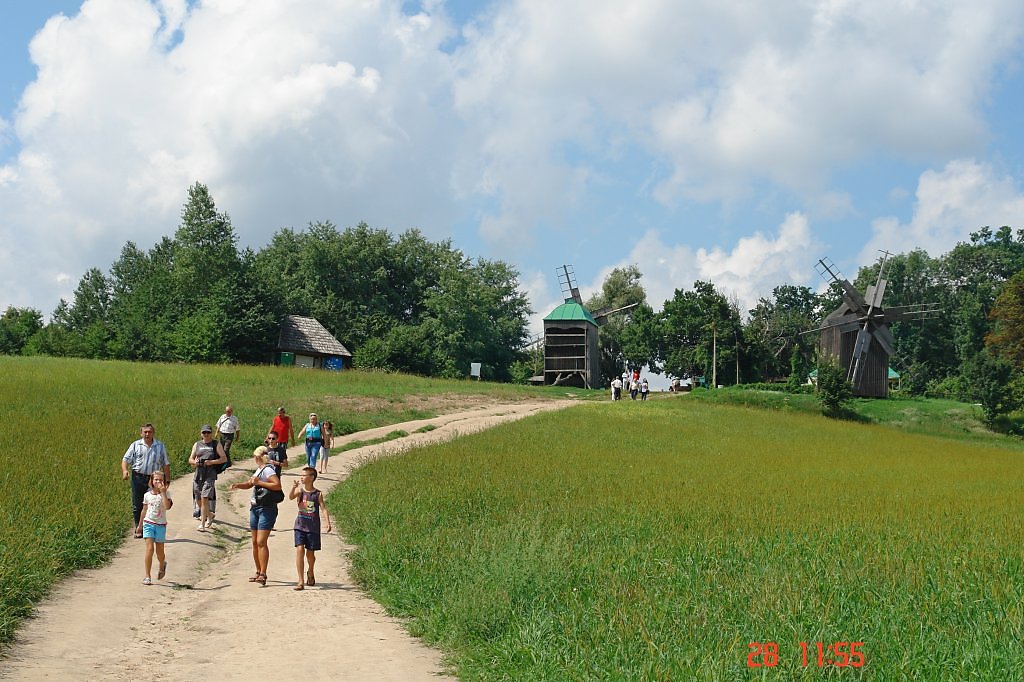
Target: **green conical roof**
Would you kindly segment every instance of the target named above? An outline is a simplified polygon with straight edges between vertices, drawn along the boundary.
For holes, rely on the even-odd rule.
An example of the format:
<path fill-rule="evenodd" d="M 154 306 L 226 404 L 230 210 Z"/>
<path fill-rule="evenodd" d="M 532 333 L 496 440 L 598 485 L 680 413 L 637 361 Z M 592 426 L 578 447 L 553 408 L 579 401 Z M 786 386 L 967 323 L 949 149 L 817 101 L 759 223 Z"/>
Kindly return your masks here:
<path fill-rule="evenodd" d="M 549 315 L 544 318 L 544 321 L 587 321 L 596 326 L 598 325 L 592 315 L 581 305 L 572 299 L 567 299 L 564 303 L 555 308 Z"/>

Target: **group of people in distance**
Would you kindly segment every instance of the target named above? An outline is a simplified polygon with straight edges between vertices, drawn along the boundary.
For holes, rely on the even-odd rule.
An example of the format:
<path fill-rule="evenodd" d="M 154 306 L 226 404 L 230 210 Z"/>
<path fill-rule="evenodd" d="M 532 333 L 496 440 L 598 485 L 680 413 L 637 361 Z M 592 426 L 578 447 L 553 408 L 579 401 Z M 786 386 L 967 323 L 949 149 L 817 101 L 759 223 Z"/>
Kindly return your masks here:
<path fill-rule="evenodd" d="M 628 372 L 623 372 L 621 379 L 617 377 L 611 382 L 612 396 L 612 400 L 615 401 L 622 399 L 624 390 L 630 394 L 632 400 L 637 400 L 638 394 L 641 400 L 646 400 L 649 392 L 649 385 L 646 377 L 641 380 L 639 369 L 634 369 L 631 374 Z"/>
<path fill-rule="evenodd" d="M 153 554 L 158 560 L 157 580 L 163 579 L 168 569 L 165 552 L 167 513 L 174 503 L 169 494 L 170 463 L 166 445 L 155 438 L 155 427 L 148 422 L 140 428 L 140 438 L 130 444 L 121 461 L 122 480 L 130 480 L 132 500 L 134 537 L 146 540 L 144 585 L 152 585 Z M 249 521 L 256 574 L 248 580 L 265 587 L 269 557 L 267 541 L 277 519 L 278 506 L 285 498 L 281 480 L 282 470 L 288 466 L 287 446 L 296 441 L 296 434 L 284 407 L 279 407 L 263 445 L 252 452 L 258 469 L 247 481 L 230 485 L 232 489 L 251 489 Z M 308 423 L 298 431 L 305 444 L 306 464 L 287 496 L 298 505 L 294 533 L 298 579 L 294 590 L 302 590 L 307 585 L 315 585 L 315 551 L 320 550 L 321 516 L 325 519 L 324 532 L 331 532 L 331 524 L 322 493 L 313 486 L 318 474 L 326 472 L 333 440 L 333 428 L 330 422 L 320 422 L 316 413 L 310 413 Z M 216 425 L 216 440 L 212 425 L 206 424 L 200 428 L 200 438 L 192 447 L 188 462 L 195 470 L 193 478 L 193 516 L 199 520 L 198 533 L 212 529 L 216 511 L 216 482 L 218 474 L 231 465 L 230 446 L 240 438 L 241 428 L 232 406 L 228 405 Z"/>

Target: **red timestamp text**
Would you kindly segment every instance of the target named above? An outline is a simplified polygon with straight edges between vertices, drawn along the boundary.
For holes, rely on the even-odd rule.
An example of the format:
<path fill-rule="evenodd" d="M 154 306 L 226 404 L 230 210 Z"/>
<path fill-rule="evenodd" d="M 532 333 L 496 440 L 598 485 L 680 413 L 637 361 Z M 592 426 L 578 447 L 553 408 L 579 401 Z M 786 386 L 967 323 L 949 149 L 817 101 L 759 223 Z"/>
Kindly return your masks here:
<path fill-rule="evenodd" d="M 859 668 L 865 665 L 864 641 L 852 642 L 845 641 L 833 642 L 812 642 L 802 641 L 798 643 L 799 663 L 804 667 L 814 667 Z M 748 646 L 747 667 L 752 668 L 770 668 L 778 666 L 781 660 L 779 646 L 776 642 L 750 642 Z"/>

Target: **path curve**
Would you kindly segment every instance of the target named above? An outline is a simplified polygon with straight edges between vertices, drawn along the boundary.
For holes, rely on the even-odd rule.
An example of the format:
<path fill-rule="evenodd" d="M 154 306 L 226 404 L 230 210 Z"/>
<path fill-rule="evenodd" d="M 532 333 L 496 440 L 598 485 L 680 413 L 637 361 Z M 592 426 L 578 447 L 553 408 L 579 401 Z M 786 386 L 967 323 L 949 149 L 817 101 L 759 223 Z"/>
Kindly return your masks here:
<path fill-rule="evenodd" d="M 134 680 L 228 679 L 321 678 L 348 680 L 452 680 L 444 675 L 441 654 L 418 641 L 351 582 L 343 540 L 335 533 L 325 534 L 316 564 L 317 586 L 293 592 L 296 576 L 291 530 L 295 503 L 284 502 L 276 530 L 271 533 L 269 577 L 266 589 L 246 581 L 253 571 L 248 528 L 248 491 L 222 492 L 214 533 L 199 532 L 191 515 L 191 475 L 172 481 L 171 494 L 176 503 L 168 515 L 167 578 L 147 587 L 142 585 L 143 541 L 127 540 L 106 567 L 76 571 L 60 583 L 37 608 L 36 617 L 24 622 L 0 666 L 0 680 L 39 680 L 53 675 L 72 680 Z M 538 413 L 567 407 L 576 401 L 567 400 L 492 406 L 372 429 L 335 439 L 335 445 L 378 438 L 400 428 L 410 436 L 333 455 L 328 473 L 318 477 L 317 488 L 327 491 L 365 460 L 455 438 Z M 249 458 L 228 472 L 239 479 L 255 468 Z M 291 461 L 304 461 L 304 449 L 300 445 L 289 450 Z M 297 466 L 282 475 L 285 490 L 290 489 Z M 435 430 L 414 433 L 428 424 Z"/>

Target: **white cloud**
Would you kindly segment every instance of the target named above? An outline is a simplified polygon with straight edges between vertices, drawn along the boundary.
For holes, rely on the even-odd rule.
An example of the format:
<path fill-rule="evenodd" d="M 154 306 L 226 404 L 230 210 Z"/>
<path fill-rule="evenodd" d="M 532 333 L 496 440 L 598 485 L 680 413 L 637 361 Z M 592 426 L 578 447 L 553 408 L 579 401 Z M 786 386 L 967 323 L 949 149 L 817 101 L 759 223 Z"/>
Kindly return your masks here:
<path fill-rule="evenodd" d="M 77 16 L 52 18 L 30 43 L 38 77 L 24 91 L 12 124 L 21 152 L 0 166 L 0 239 L 17 247 L 0 255 L 2 303 L 34 304 L 48 309 L 73 290 L 61 274 L 111 264 L 126 239 L 146 247 L 175 230 L 186 187 L 196 180 L 207 183 L 221 208 L 228 209 L 244 244 L 263 246 L 276 229 L 322 219 L 369 222 L 402 230 L 416 226 L 435 239 L 446 236 L 454 212 L 448 173 L 457 121 L 450 113 L 451 58 L 437 47 L 452 33 L 442 18 L 403 15 L 397 2 L 340 3 L 324 0 L 299 3 L 210 1 L 188 7 L 183 0 L 86 0 Z M 46 262 L 25 268 L 26 254 L 49 253 Z"/>
<path fill-rule="evenodd" d="M 648 303 L 656 310 L 660 310 L 664 302 L 672 298 L 676 289 L 689 290 L 697 280 L 710 281 L 727 297 L 736 299 L 744 316 L 760 297 L 769 295 L 774 287 L 782 284 L 807 283 L 821 244 L 812 234 L 806 217 L 800 213 L 790 213 L 779 226 L 777 235 L 765 235 L 760 232 L 741 238 L 731 246 L 717 246 L 711 249 L 697 248 L 684 244 L 668 244 L 659 231 L 648 231 L 634 246 L 625 261 L 604 269 L 589 287 L 596 291 L 613 268 L 636 264 L 643 274 L 642 283 L 647 293 Z"/>
<path fill-rule="evenodd" d="M 737 6 L 712 1 L 611 3 L 572 1 L 521 0 L 500 5 L 493 22 L 472 28 L 459 60 L 455 107 L 463 116 L 481 122 L 480 144 L 485 150 L 470 176 L 487 178 L 487 187 L 514 187 L 526 182 L 522 176 L 549 177 L 549 193 L 556 196 L 573 171 L 598 162 L 621 133 L 644 144 L 649 155 L 670 159 L 672 169 L 656 186 L 653 196 L 670 206 L 688 199 L 733 201 L 764 180 L 795 190 L 828 211 L 850 211 L 828 185 L 833 171 L 872 154 L 888 154 L 911 160 L 934 160 L 977 151 L 988 135 L 981 111 L 998 65 L 1020 43 L 1024 6 L 1013 0 L 996 0 L 965 6 L 928 3 L 854 2 L 782 2 Z M 496 209 L 513 215 L 508 225 L 522 224 L 514 217 L 529 214 L 529 203 L 516 196 Z M 593 151 L 585 160 L 575 160 L 566 145 Z"/>
<path fill-rule="evenodd" d="M 896 254 L 923 247 L 933 258 L 946 253 L 960 241 L 967 241 L 971 233 L 985 226 L 996 228 L 1004 225 L 1019 226 L 1024 212 L 1024 193 L 1013 177 L 999 174 L 990 164 L 970 159 L 951 160 L 941 171 L 928 170 L 920 176 L 915 198 L 913 215 L 906 224 L 892 216 L 877 218 L 872 223 L 872 236 L 859 257 L 863 263 L 876 259 L 878 250 L 887 250 Z"/>
<path fill-rule="evenodd" d="M 656 262 L 671 254 L 680 262 L 647 279 L 690 285 L 695 277 L 710 277 L 745 300 L 758 286 L 743 279 L 791 281 L 792 258 L 812 240 L 796 223 L 855 213 L 856 197 L 829 184 L 836 170 L 874 153 L 940 165 L 952 156 L 977 155 L 988 134 L 982 114 L 995 73 L 1019 43 L 1024 6 L 1016 0 L 984 0 L 969 5 L 828 0 L 736 5 L 709 0 L 564 1 L 514 0 L 495 4 L 464 27 L 453 27 L 439 1 L 430 0 L 412 15 L 400 0 L 278 2 L 271 0 L 85 0 L 79 15 L 52 19 L 30 44 L 38 75 L 0 131 L 13 157 L 0 159 L 0 307 L 10 303 L 48 308 L 73 290 L 66 274 L 109 265 L 128 238 L 145 247 L 176 228 L 186 186 L 201 180 L 231 217 L 244 245 L 262 246 L 277 228 L 323 219 L 393 228 L 421 227 L 429 238 L 448 237 L 456 225 L 474 230 L 455 242 L 482 241 L 490 255 L 530 264 L 554 239 L 611 243 L 633 238 L 585 211 L 613 188 L 634 201 L 620 215 L 667 214 L 695 199 L 740 202 L 753 187 L 804 197 L 801 214 L 789 215 L 776 237 L 753 236 L 730 247 L 712 248 L 715 226 L 671 236 L 677 247 L 647 234 L 634 257 Z M 743 271 L 762 253 L 772 254 L 754 270 Z"/>

